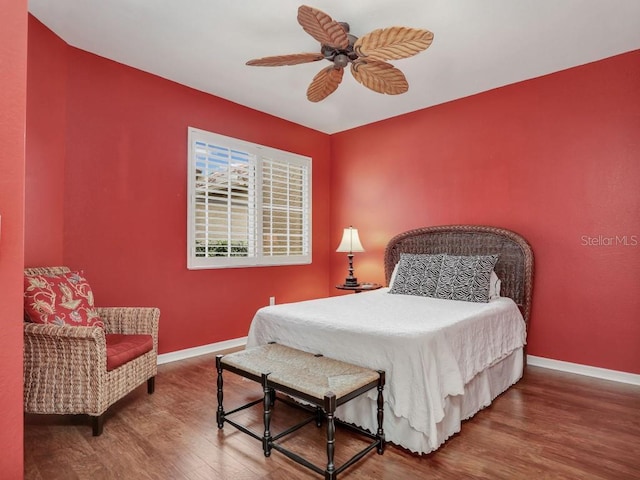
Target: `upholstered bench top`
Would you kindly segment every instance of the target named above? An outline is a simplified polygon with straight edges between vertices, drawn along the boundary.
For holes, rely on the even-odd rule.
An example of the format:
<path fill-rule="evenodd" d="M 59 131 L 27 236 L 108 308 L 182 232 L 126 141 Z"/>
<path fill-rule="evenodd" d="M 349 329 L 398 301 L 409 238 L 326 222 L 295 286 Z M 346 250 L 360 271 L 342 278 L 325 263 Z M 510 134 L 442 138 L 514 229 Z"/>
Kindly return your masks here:
<path fill-rule="evenodd" d="M 378 381 L 380 375 L 377 371 L 358 366 L 277 344 L 269 344 L 229 354 L 222 357 L 221 363 L 259 377 L 263 374 L 269 374 L 269 380 L 321 400 L 329 391 L 336 395 L 336 400 L 372 382 Z"/>

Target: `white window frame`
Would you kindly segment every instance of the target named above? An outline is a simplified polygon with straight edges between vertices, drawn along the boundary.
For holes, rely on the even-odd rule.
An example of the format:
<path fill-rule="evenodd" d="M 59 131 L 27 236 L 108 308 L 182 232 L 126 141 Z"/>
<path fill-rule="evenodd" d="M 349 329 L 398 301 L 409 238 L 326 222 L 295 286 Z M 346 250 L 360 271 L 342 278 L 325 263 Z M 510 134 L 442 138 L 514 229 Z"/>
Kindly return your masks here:
<path fill-rule="evenodd" d="M 187 268 L 191 270 L 198 269 L 232 268 L 243 267 L 310 264 L 312 260 L 312 236 L 311 227 L 312 223 L 311 188 L 312 159 L 308 157 L 190 127 L 188 127 L 187 210 Z M 248 183 L 249 197 L 250 225 L 247 234 L 250 246 L 247 256 L 206 256 L 196 255 L 196 181 L 197 177 L 196 142 L 203 142 L 209 145 L 242 152 L 249 155 L 254 175 Z M 303 197 L 302 208 L 295 209 L 296 213 L 302 213 L 303 224 L 302 255 L 292 254 L 269 255 L 263 251 L 263 209 L 269 209 L 263 203 L 263 165 L 270 162 L 285 165 L 290 165 L 297 171 L 303 171 Z"/>

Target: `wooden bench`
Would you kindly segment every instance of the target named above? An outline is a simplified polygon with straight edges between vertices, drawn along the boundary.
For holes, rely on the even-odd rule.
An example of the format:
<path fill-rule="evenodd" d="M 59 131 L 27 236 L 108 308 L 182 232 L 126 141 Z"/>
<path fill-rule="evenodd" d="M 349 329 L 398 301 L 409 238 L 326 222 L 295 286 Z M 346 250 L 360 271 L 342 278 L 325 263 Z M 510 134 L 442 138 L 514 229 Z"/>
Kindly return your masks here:
<path fill-rule="evenodd" d="M 293 460 L 320 474 L 324 474 L 326 480 L 334 480 L 338 474 L 376 448 L 379 455 L 384 452 L 383 411 L 383 391 L 385 380 L 385 372 L 372 370 L 277 344 L 273 343 L 216 357 L 218 406 L 216 415 L 218 428 L 222 429 L 226 422 L 262 442 L 264 455 L 269 457 L 272 447 Z M 276 442 L 314 420 L 319 428 L 326 418 L 326 437 L 327 464 L 324 469 L 313 464 L 300 455 Z M 344 424 L 335 418 L 336 407 L 374 388 L 377 388 L 377 415 L 378 431 L 374 434 L 356 426 Z M 226 413 L 223 407 L 223 369 L 260 383 L 264 393 L 263 397 Z M 303 401 L 294 405 L 311 411 L 312 416 L 274 436 L 270 429 L 272 411 L 276 398 L 276 391 Z M 339 467 L 334 466 L 335 431 L 336 423 L 345 425 L 373 441 Z M 263 404 L 264 433 L 258 434 L 228 417 L 233 414 L 260 403 Z M 286 403 L 292 403 L 285 398 L 281 398 Z"/>

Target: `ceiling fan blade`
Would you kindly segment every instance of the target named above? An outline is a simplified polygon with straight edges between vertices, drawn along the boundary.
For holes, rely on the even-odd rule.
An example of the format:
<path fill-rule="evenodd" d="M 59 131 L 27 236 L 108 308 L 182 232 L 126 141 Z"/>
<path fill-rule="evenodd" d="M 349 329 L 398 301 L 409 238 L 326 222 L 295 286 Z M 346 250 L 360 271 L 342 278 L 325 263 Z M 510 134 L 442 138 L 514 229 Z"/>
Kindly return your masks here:
<path fill-rule="evenodd" d="M 246 62 L 246 65 L 253 66 L 278 66 L 295 65 L 317 61 L 325 58 L 323 54 L 319 53 L 301 53 L 297 54 L 293 54 L 273 56 L 266 57 L 250 60 Z"/>
<path fill-rule="evenodd" d="M 308 100 L 312 102 L 319 102 L 334 92 L 342 81 L 344 70 L 343 68 L 336 68 L 332 65 L 321 70 L 314 78 L 308 88 L 307 95 Z"/>
<path fill-rule="evenodd" d="M 359 59 L 351 64 L 351 71 L 354 78 L 360 83 L 366 87 L 376 92 L 385 94 L 394 95 L 404 93 L 408 90 L 408 83 L 403 73 L 399 70 L 388 63 L 376 60 L 364 59 Z"/>
<path fill-rule="evenodd" d="M 433 33 L 427 30 L 403 27 L 392 27 L 388 28 L 375 30 L 361 37 L 355 42 L 354 47 L 355 52 L 360 56 L 382 60 L 402 59 L 412 56 L 428 48 L 431 44 L 434 37 Z"/>
<path fill-rule="evenodd" d="M 297 19 L 302 28 L 322 45 L 327 45 L 334 48 L 341 49 L 346 49 L 349 44 L 347 33 L 341 24 L 336 22 L 328 15 L 321 11 L 305 5 L 299 6 Z"/>

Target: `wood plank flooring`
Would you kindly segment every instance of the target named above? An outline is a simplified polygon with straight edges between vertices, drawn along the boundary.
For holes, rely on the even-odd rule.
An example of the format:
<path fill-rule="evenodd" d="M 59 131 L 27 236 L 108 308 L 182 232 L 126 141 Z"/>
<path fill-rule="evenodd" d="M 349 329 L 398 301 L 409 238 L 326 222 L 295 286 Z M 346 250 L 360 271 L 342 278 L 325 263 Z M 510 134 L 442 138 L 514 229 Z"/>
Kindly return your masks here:
<path fill-rule="evenodd" d="M 528 366 L 524 378 L 469 421 L 463 423 L 462 430 L 433 454 L 418 456 L 389 443 L 382 457 L 373 452 L 337 477 L 344 480 L 383 479 L 508 479 L 627 480 L 640 479 L 640 387 Z M 318 479 L 322 477 L 291 461 L 275 450 L 269 458 L 264 457 L 259 442 L 227 425 L 220 432 L 215 424 L 216 382 L 213 354 L 159 366 L 155 394 L 149 396 L 144 385 L 112 407 L 107 413 L 103 436 L 93 438 L 88 420 L 80 416 L 55 416 L 25 415 L 25 480 L 121 479 L 188 480 Z M 312 455 L 310 459 L 321 466 L 326 462 L 323 429 L 317 429 L 312 423 L 289 438 L 287 447 Z M 225 406 L 229 408 L 261 395 L 260 387 L 254 383 L 225 372 Z M 337 433 L 336 464 L 340 464 L 363 445 L 362 439 L 340 428 Z M 260 431 L 260 409 L 242 414 L 244 420 Z M 279 413 L 286 410 L 288 423 L 299 416 L 298 411 L 278 402 Z M 279 431 L 283 414 L 277 413 L 272 430 Z"/>

